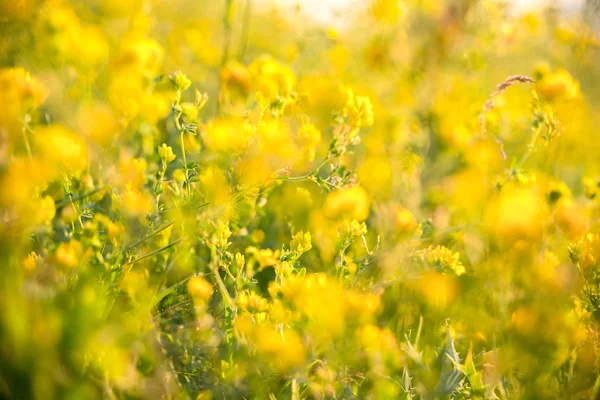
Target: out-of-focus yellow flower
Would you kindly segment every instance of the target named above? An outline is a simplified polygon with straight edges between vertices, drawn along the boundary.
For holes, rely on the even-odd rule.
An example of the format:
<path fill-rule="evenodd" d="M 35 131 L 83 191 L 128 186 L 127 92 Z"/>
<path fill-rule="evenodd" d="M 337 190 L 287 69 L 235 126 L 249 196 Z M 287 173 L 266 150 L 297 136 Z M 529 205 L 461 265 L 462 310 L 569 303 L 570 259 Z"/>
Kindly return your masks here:
<path fill-rule="evenodd" d="M 35 269 L 41 257 L 34 252 L 31 252 L 23 261 L 23 267 L 27 270 L 31 271 Z"/>
<path fill-rule="evenodd" d="M 314 160 L 317 147 L 321 141 L 321 133 L 319 129 L 314 125 L 310 123 L 303 123 L 301 127 L 298 131 L 297 138 L 299 145 L 302 147 L 303 159 L 310 162 Z"/>
<path fill-rule="evenodd" d="M 115 177 L 124 188 L 128 185 L 134 188 L 141 188 L 146 181 L 146 175 L 147 163 L 144 158 L 133 158 L 127 152 L 122 152 L 119 159 L 118 165 L 119 169 L 115 174 L 119 175 Z"/>
<path fill-rule="evenodd" d="M 48 97 L 48 89 L 37 79 L 33 77 L 26 71 L 22 68 L 10 68 L 0 69 L 0 98 L 5 107 L 17 107 L 24 112 L 26 112 L 39 106 Z M 7 110 L 3 109 L 3 115 Z"/>
<path fill-rule="evenodd" d="M 29 113 L 42 104 L 48 96 L 48 90 L 38 79 L 34 78 L 22 68 L 6 68 L 0 70 L 0 104 L 2 104 L 2 112 L 0 112 L 0 131 L 6 131 L 8 134 L 8 149 L 12 148 L 21 138 L 20 132 L 23 126 L 25 114 Z"/>
<path fill-rule="evenodd" d="M 259 324 L 255 324 L 249 316 L 241 316 L 236 319 L 236 325 L 241 334 L 246 336 L 251 347 L 253 347 L 261 357 L 264 360 L 274 367 L 279 373 L 287 373 L 299 367 L 304 363 L 306 355 L 301 339 L 296 332 L 287 329 L 279 331 L 267 325 Z"/>
<path fill-rule="evenodd" d="M 199 300 L 203 302 L 207 302 L 211 297 L 214 290 L 213 286 L 207 281 L 203 278 L 199 276 L 193 276 L 188 282 L 187 286 L 188 292 L 195 300 Z"/>
<path fill-rule="evenodd" d="M 77 33 L 77 40 L 74 39 L 71 50 L 75 61 L 85 66 L 90 66 L 92 67 L 107 61 L 109 50 L 108 45 L 102 32 L 98 28 L 91 26 L 80 27 Z"/>
<path fill-rule="evenodd" d="M 563 69 L 559 69 L 552 73 L 545 73 L 541 75 L 536 88 L 538 92 L 545 98 L 549 100 L 566 99 L 572 99 L 578 96 L 580 91 L 579 82 L 570 75 L 569 72 Z"/>
<path fill-rule="evenodd" d="M 275 265 L 279 260 L 279 250 L 265 249 L 261 249 L 254 255 L 259 265 L 259 271 L 264 269 Z"/>
<path fill-rule="evenodd" d="M 400 2 L 396 0 L 371 0 L 370 10 L 373 16 L 379 21 L 392 24 L 398 23 L 400 18 L 403 16 L 403 11 Z"/>
<path fill-rule="evenodd" d="M 0 1 L 0 22 L 4 23 L 9 22 L 24 21 L 31 17 L 31 16 L 38 8 L 42 0 L 22 0 L 18 1 Z"/>
<path fill-rule="evenodd" d="M 231 61 L 220 71 L 224 93 L 228 101 L 235 99 L 245 99 L 249 93 L 251 85 L 251 73 L 248 68 L 236 61 Z"/>
<path fill-rule="evenodd" d="M 47 168 L 55 169 L 57 173 L 65 172 L 70 174 L 74 174 L 79 172 L 88 166 L 88 152 L 86 143 L 80 136 L 60 125 L 51 125 L 46 127 L 40 127 L 36 132 L 34 139 L 34 145 L 35 149 L 47 163 Z"/>
<path fill-rule="evenodd" d="M 134 37 L 126 40 L 122 43 L 116 63 L 116 67 L 120 70 L 127 70 L 131 73 L 141 76 L 152 75 L 156 75 L 163 62 L 164 54 L 163 48 L 154 40 L 147 38 Z"/>
<path fill-rule="evenodd" d="M 361 183 L 371 193 L 377 198 L 388 198 L 392 185 L 393 179 L 392 166 L 389 160 L 385 154 L 374 154 L 367 157 L 362 164 L 356 169 Z"/>
<path fill-rule="evenodd" d="M 108 146 L 119 132 L 119 125 L 116 117 L 110 106 L 100 103 L 93 103 L 80 108 L 77 114 L 77 126 L 80 131 L 94 143 L 101 146 Z"/>
<path fill-rule="evenodd" d="M 0 172 L 0 185 L 11 190 L 4 190 L 0 191 L 0 206 L 6 209 L 16 208 L 21 216 L 30 215 L 34 205 L 33 201 L 38 195 L 40 191 L 45 189 L 50 179 L 54 177 L 53 171 L 50 171 L 46 163 L 38 158 L 28 159 L 22 158 L 18 158 L 13 160 L 9 166 L 4 170 Z"/>
<path fill-rule="evenodd" d="M 203 134 L 204 140 L 208 148 L 216 151 L 242 153 L 246 148 L 250 137 L 252 133 L 250 129 L 241 118 L 216 118 L 209 122 Z"/>
<path fill-rule="evenodd" d="M 241 292 L 236 299 L 236 302 L 239 307 L 252 313 L 259 312 L 263 312 L 267 310 L 269 305 L 267 300 L 254 292 Z"/>
<path fill-rule="evenodd" d="M 458 294 L 458 288 L 453 277 L 436 272 L 427 272 L 419 281 L 417 287 L 419 291 L 426 301 L 433 306 L 439 309 L 445 308 L 452 303 Z"/>
<path fill-rule="evenodd" d="M 401 234 L 409 233 L 413 233 L 417 227 L 417 223 L 413 214 L 409 210 L 404 207 L 399 206 L 394 215 L 394 225 L 395 231 Z"/>
<path fill-rule="evenodd" d="M 523 334 L 534 334 L 538 329 L 538 317 L 537 313 L 533 309 L 522 306 L 520 307 L 512 314 L 511 319 L 512 324 L 516 330 Z"/>
<path fill-rule="evenodd" d="M 297 89 L 300 95 L 301 104 L 311 118 L 322 131 L 330 124 L 332 114 L 343 108 L 347 99 L 347 95 L 345 90 L 333 76 L 309 76 L 303 78 L 299 83 Z"/>
<path fill-rule="evenodd" d="M 270 56 L 263 56 L 258 58 L 249 66 L 249 70 L 252 76 L 252 84 L 255 89 L 263 94 L 268 101 L 274 101 L 278 96 L 285 97 L 291 93 L 296 84 L 296 77 L 290 67 L 283 65 Z"/>
<path fill-rule="evenodd" d="M 227 178 L 224 172 L 219 168 L 212 166 L 210 166 L 202 170 L 199 176 L 199 180 L 202 185 L 203 192 L 209 201 L 213 201 L 218 204 L 226 202 L 229 198 L 230 190 Z"/>
<path fill-rule="evenodd" d="M 554 210 L 554 221 L 569 238 L 573 238 L 582 234 L 587 227 L 589 219 L 589 212 L 583 205 L 576 203 L 571 197 L 566 197 L 558 200 Z"/>
<path fill-rule="evenodd" d="M 340 218 L 355 219 L 358 221 L 363 221 L 368 218 L 370 210 L 370 198 L 366 191 L 361 186 L 356 186 L 348 189 L 338 190 L 330 193 L 325 200 L 324 209 L 326 216 L 333 218 Z"/>
<path fill-rule="evenodd" d="M 83 250 L 81 242 L 73 239 L 68 242 L 64 242 L 60 244 L 57 248 L 55 252 L 55 258 L 58 263 L 64 266 L 69 268 L 73 268 L 80 264 L 81 260 L 80 258 Z"/>
<path fill-rule="evenodd" d="M 127 185 L 125 192 L 122 195 L 122 204 L 124 212 L 133 217 L 144 217 L 152 211 L 153 205 L 152 197 L 145 192 Z"/>
<path fill-rule="evenodd" d="M 399 355 L 399 349 L 393 333 L 388 329 L 382 329 L 372 324 L 368 324 L 360 328 L 356 333 L 357 336 L 362 349 L 363 349 L 368 353 L 380 352 L 390 356 L 393 354 L 397 356 Z"/>
<path fill-rule="evenodd" d="M 35 203 L 34 202 L 35 212 L 35 219 L 39 224 L 44 223 L 52 221 L 56 214 L 56 209 L 54 200 L 49 196 L 44 196 Z"/>
<path fill-rule="evenodd" d="M 484 219 L 499 241 L 510 243 L 514 243 L 520 240 L 530 241 L 539 238 L 542 234 L 547 220 L 548 212 L 547 206 L 541 194 L 536 190 L 532 188 L 519 188 L 505 187 L 499 195 L 492 201 L 488 205 Z"/>

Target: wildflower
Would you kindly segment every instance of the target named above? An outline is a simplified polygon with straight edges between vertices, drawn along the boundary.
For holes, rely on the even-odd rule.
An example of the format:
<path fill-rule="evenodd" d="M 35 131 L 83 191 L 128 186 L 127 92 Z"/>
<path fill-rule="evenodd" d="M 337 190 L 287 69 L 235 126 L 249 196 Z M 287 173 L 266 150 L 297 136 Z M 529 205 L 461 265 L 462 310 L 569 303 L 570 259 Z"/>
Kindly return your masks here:
<path fill-rule="evenodd" d="M 457 252 L 453 252 L 445 246 L 439 246 L 435 247 L 431 246 L 426 250 L 427 261 L 430 265 L 438 268 L 442 270 L 452 270 L 458 277 L 466 272 L 464 265 L 460 261 L 460 254 Z"/>
<path fill-rule="evenodd" d="M 182 71 L 178 71 L 173 74 L 169 76 L 169 79 L 177 91 L 184 91 L 190 87 L 191 86 L 191 82 L 186 75 Z"/>
<path fill-rule="evenodd" d="M 303 158 L 307 161 L 313 161 L 315 157 L 316 147 L 321 141 L 321 133 L 315 125 L 308 123 L 303 123 L 297 134 L 299 144 L 302 148 L 303 154 Z"/>
<path fill-rule="evenodd" d="M 46 162 L 48 168 L 55 169 L 56 175 L 66 172 L 72 174 L 80 173 L 88 165 L 88 151 L 86 143 L 80 136 L 60 125 L 51 125 L 37 130 L 34 142 L 35 148 Z"/>
<path fill-rule="evenodd" d="M 356 96 L 352 90 L 347 89 L 347 100 L 343 110 L 343 115 L 347 124 L 355 128 L 372 126 L 374 122 L 373 107 L 368 97 L 364 96 Z"/>
<path fill-rule="evenodd" d="M 36 221 L 41 224 L 41 223 L 51 222 L 56 214 L 56 210 L 55 203 L 53 198 L 49 196 L 44 196 L 37 202 L 36 209 Z"/>
<path fill-rule="evenodd" d="M 299 231 L 301 232 L 296 233 L 290 243 L 290 249 L 295 252 L 299 254 L 303 254 L 304 253 L 312 248 L 310 232 L 305 232 Z"/>
<path fill-rule="evenodd" d="M 598 178 L 594 179 L 589 177 L 585 177 L 581 180 L 584 186 L 585 194 L 585 196 L 591 199 L 595 198 L 600 190 L 600 179 Z"/>
<path fill-rule="evenodd" d="M 214 290 L 213 286 L 207 281 L 203 278 L 199 276 L 193 276 L 188 282 L 187 287 L 188 293 L 195 299 L 205 302 L 209 300 Z"/>
<path fill-rule="evenodd" d="M 502 241 L 515 243 L 520 240 L 532 240 L 539 237 L 543 231 L 548 211 L 546 203 L 538 191 L 531 188 L 526 188 L 512 189 L 506 187 L 495 200 L 489 203 L 484 219 L 491 228 L 492 232 Z"/>
<path fill-rule="evenodd" d="M 569 249 L 569 255 L 572 261 L 576 264 L 585 272 L 593 270 L 597 265 L 600 258 L 600 235 L 596 233 L 588 233 L 575 242 L 570 244 Z"/>
<path fill-rule="evenodd" d="M 343 231 L 344 235 L 347 239 L 352 240 L 355 238 L 363 236 L 367 234 L 367 228 L 365 222 L 360 222 L 360 224 L 357 220 L 353 220 L 349 222 L 345 221 L 343 225 Z"/>
<path fill-rule="evenodd" d="M 31 271 L 35 269 L 39 260 L 40 260 L 40 256 L 35 253 L 36 252 L 31 252 L 23 261 L 23 267 L 27 270 Z"/>
<path fill-rule="evenodd" d="M 324 209 L 325 215 L 331 218 L 342 218 L 355 219 L 358 221 L 363 221 L 368 218 L 370 210 L 370 200 L 369 196 L 363 188 L 359 186 L 357 186 L 347 189 L 338 190 L 330 193 L 325 200 Z"/>
<path fill-rule="evenodd" d="M 537 90 L 543 97 L 550 101 L 562 98 L 565 99 L 574 99 L 579 93 L 579 82 L 572 77 L 565 69 L 558 69 L 554 73 L 543 71 L 545 72 L 539 72 L 540 78 L 538 83 Z"/>
<path fill-rule="evenodd" d="M 158 149 L 159 154 L 160 156 L 167 164 L 173 161 L 176 157 L 171 147 L 166 145 L 164 142 Z"/>
<path fill-rule="evenodd" d="M 57 262 L 62 265 L 69 268 L 74 268 L 81 262 L 80 257 L 82 253 L 83 249 L 81 242 L 73 239 L 72 241 L 66 242 L 61 243 L 57 248 L 54 256 Z"/>
<path fill-rule="evenodd" d="M 251 291 L 252 292 L 240 292 L 236 300 L 237 305 L 243 309 L 248 311 L 252 313 L 258 312 L 262 312 L 266 311 L 268 307 L 268 303 L 267 299 L 266 299 Z"/>
<path fill-rule="evenodd" d="M 413 214 L 407 209 L 403 207 L 399 207 L 396 211 L 394 217 L 394 226 L 396 231 L 400 233 L 408 233 L 413 232 L 417 227 L 417 223 Z"/>
<path fill-rule="evenodd" d="M 278 262 L 279 258 L 279 250 L 274 251 L 270 249 L 261 249 L 255 254 L 255 258 L 259 265 L 259 271 L 269 267 L 274 266 Z"/>
<path fill-rule="evenodd" d="M 135 76 L 150 76 L 155 75 L 162 64 L 164 57 L 164 49 L 155 41 L 148 38 L 139 37 L 128 39 L 122 43 L 116 64 L 121 73 L 125 72 Z"/>
<path fill-rule="evenodd" d="M 251 74 L 247 67 L 235 61 L 230 61 L 220 72 L 224 93 L 230 102 L 232 96 L 236 99 L 245 99 L 249 93 L 251 84 Z"/>
<path fill-rule="evenodd" d="M 245 150 L 252 133 L 248 126 L 245 124 L 243 119 L 230 117 L 232 118 L 217 118 L 210 121 L 202 135 L 207 147 L 212 150 L 227 153 L 241 153 Z"/>
<path fill-rule="evenodd" d="M 255 89 L 260 92 L 265 96 L 266 100 L 272 102 L 279 96 L 286 98 L 292 91 L 296 84 L 296 78 L 291 68 L 278 62 L 270 56 L 262 56 L 255 60 L 248 68 L 252 77 L 252 83 Z"/>
<path fill-rule="evenodd" d="M 214 201 L 218 204 L 222 204 L 228 200 L 230 190 L 227 178 L 224 172 L 219 168 L 210 165 L 208 168 L 202 170 L 198 178 L 202 186 L 202 190 L 208 200 Z"/>
<path fill-rule="evenodd" d="M 400 4 L 397 0 L 372 0 L 370 10 L 374 18 L 382 22 L 386 22 L 392 24 L 397 23 L 402 16 L 403 15 L 403 11 Z"/>
<path fill-rule="evenodd" d="M 454 280 L 450 276 L 442 274 L 438 272 L 429 272 L 424 274 L 417 284 L 417 289 L 428 303 L 439 309 L 443 309 L 452 303 L 458 294 L 458 288 Z"/>

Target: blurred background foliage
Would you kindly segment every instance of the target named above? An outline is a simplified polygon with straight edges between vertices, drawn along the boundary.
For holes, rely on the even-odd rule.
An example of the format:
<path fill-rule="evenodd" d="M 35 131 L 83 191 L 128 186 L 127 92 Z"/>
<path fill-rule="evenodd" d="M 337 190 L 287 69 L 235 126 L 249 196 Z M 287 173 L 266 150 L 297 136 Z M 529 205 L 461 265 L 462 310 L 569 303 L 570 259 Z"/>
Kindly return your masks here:
<path fill-rule="evenodd" d="M 600 391 L 600 245 L 598 193 L 600 189 L 600 85 L 598 1 L 588 0 L 577 13 L 542 5 L 518 13 L 509 3 L 491 0 L 368 0 L 352 3 L 324 21 L 315 19 L 321 5 L 245 0 L 200 1 L 180 0 L 1 0 L 0 11 L 0 397 L 12 399 L 175 398 L 427 398 L 478 399 L 598 398 Z"/>

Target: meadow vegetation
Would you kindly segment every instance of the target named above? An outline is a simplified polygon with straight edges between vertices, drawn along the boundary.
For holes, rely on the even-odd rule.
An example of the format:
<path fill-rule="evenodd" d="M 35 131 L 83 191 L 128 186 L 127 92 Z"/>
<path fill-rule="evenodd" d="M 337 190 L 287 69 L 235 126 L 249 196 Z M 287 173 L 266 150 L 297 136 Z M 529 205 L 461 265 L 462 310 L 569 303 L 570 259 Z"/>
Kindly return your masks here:
<path fill-rule="evenodd" d="M 11 399 L 236 399 L 510 399 L 599 398 L 600 394 L 600 57 L 597 2 L 588 1 L 582 13 L 564 14 L 547 7 L 517 14 L 499 0 L 363 0 L 325 24 L 314 21 L 311 6 L 293 8 L 252 0 L 0 0 L 0 397 Z"/>

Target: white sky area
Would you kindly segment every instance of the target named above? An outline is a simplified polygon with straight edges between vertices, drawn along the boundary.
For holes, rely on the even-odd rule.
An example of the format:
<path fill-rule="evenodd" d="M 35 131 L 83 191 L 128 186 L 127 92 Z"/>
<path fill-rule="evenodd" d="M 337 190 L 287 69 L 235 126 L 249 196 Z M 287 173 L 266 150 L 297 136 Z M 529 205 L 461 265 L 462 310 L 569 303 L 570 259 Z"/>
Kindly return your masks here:
<path fill-rule="evenodd" d="M 329 23 L 334 22 L 336 11 L 342 10 L 353 4 L 360 3 L 365 3 L 355 0 L 270 0 L 281 6 L 288 6 L 292 8 L 299 4 L 305 13 L 312 16 L 317 20 L 324 23 Z M 571 12 L 578 11 L 583 5 L 585 0 L 509 0 L 508 2 L 513 4 L 515 12 L 523 12 L 533 8 L 545 5 L 553 5 L 565 12 Z"/>

